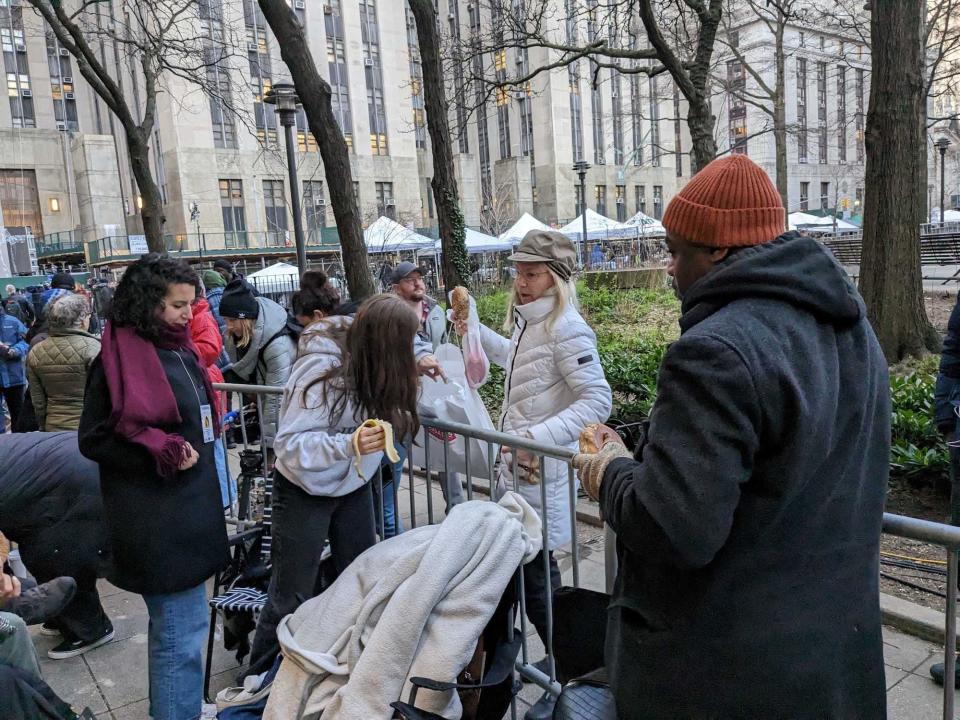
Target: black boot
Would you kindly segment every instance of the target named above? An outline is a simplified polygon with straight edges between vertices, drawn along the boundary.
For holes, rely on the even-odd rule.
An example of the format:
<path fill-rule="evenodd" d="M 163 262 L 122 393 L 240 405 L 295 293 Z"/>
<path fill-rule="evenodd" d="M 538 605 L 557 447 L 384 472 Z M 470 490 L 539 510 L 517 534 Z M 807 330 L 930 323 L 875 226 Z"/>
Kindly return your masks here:
<path fill-rule="evenodd" d="M 945 672 L 945 667 L 944 663 L 936 663 L 930 667 L 930 673 L 932 677 L 937 684 L 942 686 L 944 683 Z M 960 688 L 960 656 L 958 658 L 955 669 L 955 687 Z"/>
<path fill-rule="evenodd" d="M 39 624 L 58 616 L 71 601 L 76 591 L 76 583 L 72 577 L 61 577 L 22 592 L 19 596 L 8 601 L 3 610 L 19 616 L 28 625 Z"/>
<path fill-rule="evenodd" d="M 545 692 L 540 698 L 524 715 L 524 720 L 551 720 L 557 701 L 556 696 L 549 692 Z"/>

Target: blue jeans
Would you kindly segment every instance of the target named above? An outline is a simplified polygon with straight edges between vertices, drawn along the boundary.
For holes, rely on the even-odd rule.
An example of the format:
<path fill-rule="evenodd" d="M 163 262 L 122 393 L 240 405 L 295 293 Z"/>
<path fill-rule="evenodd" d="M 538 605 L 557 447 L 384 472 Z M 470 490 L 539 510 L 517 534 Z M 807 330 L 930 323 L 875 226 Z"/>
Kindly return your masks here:
<path fill-rule="evenodd" d="M 381 520 L 380 494 L 376 475 L 371 480 L 371 487 L 373 491 L 374 511 L 378 535 L 383 539 L 391 538 L 404 532 L 401 519 L 394 506 L 395 500 L 407 455 L 405 446 L 399 442 L 394 444 L 400 458 L 396 464 L 389 463 L 385 455 L 381 463 L 381 474 L 383 482 L 382 500 L 383 506 L 383 516 Z"/>
<path fill-rule="evenodd" d="M 201 714 L 203 699 L 203 671 L 202 652 L 208 629 L 209 617 L 205 584 L 176 593 L 143 596 L 147 606 L 149 617 L 148 639 L 150 716 L 155 720 L 193 720 Z"/>

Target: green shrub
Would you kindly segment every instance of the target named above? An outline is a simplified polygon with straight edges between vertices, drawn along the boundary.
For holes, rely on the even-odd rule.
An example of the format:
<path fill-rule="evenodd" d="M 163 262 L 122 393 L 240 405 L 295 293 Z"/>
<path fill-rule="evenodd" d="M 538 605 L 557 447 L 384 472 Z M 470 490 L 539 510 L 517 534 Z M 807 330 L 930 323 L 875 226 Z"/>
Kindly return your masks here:
<path fill-rule="evenodd" d="M 937 374 L 937 357 L 932 356 L 901 373 L 900 369 L 893 369 L 890 380 L 892 408 L 891 427 L 891 474 L 914 482 L 935 484 L 949 477 L 949 453 L 945 442 L 934 424 L 934 392 Z"/>

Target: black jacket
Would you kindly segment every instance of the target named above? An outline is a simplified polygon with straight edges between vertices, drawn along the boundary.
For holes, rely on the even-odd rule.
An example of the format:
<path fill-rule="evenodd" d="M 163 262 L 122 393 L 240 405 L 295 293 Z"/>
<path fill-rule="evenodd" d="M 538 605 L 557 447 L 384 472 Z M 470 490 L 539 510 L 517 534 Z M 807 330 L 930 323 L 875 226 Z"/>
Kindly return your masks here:
<path fill-rule="evenodd" d="M 887 366 L 856 290 L 833 258 L 815 241 L 790 233 L 766 245 L 740 251 L 691 287 L 683 301 L 680 339 L 670 347 L 659 370 L 659 393 L 639 461 L 615 460 L 606 471 L 601 490 L 602 514 L 617 533 L 621 565 L 609 614 L 607 660 L 621 718 L 885 718 L 885 691 L 878 589 L 878 560 L 883 504 L 889 468 L 890 408 Z"/>
<path fill-rule="evenodd" d="M 955 410 L 960 404 L 960 296 L 951 313 L 943 345 L 935 393 L 935 418 L 936 424 L 941 433 L 954 432 L 957 427 L 958 417 Z"/>
<path fill-rule="evenodd" d="M 105 531 L 97 465 L 80 455 L 76 432 L 34 433 L 0 435 L 0 532 L 19 544 L 22 560 L 34 576 L 42 582 L 61 576 L 92 577 L 102 574 L 107 556 Z"/>
<path fill-rule="evenodd" d="M 182 425 L 164 430 L 181 434 L 200 454 L 199 462 L 192 468 L 166 480 L 157 473 L 154 460 L 144 448 L 115 434 L 109 422 L 111 410 L 109 393 L 100 357 L 92 364 L 86 387 L 84 407 L 79 428 L 80 451 L 100 465 L 101 489 L 113 561 L 108 577 L 119 588 L 142 594 L 172 593 L 198 586 L 229 561 L 227 538 L 212 443 L 203 443 L 198 397 L 207 402 L 200 369 L 190 353 L 159 350 L 158 354 L 177 402 Z M 189 379 L 178 357 L 183 359 Z"/>

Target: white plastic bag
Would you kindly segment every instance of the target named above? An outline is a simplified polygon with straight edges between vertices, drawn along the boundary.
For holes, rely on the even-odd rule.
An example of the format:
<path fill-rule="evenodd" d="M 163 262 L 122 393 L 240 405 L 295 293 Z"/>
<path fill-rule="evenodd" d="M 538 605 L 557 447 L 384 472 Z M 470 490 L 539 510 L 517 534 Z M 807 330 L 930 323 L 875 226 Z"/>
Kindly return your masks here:
<path fill-rule="evenodd" d="M 435 353 L 449 381 L 422 378 L 421 391 L 418 407 L 422 421 L 427 424 L 433 418 L 464 424 L 478 429 L 495 430 L 494 426 L 478 392 L 469 386 L 466 380 L 463 356 L 459 348 L 451 344 L 442 344 Z M 466 474 L 466 449 L 469 442 L 470 474 L 474 477 L 489 477 L 488 443 L 431 428 L 427 430 L 422 428 L 413 447 L 413 465 L 426 468 L 426 449 L 429 444 L 429 460 L 430 470 L 436 472 L 443 471 Z M 447 467 L 444 469 L 444 446 L 447 454 Z M 500 448 L 494 447 L 493 455 L 495 460 Z"/>
<path fill-rule="evenodd" d="M 468 332 L 463 338 L 463 356 L 466 380 L 470 388 L 478 388 L 485 384 L 489 376 L 490 364 L 480 341 L 480 324 L 475 299 L 471 296 L 469 300 L 469 309 L 467 323 Z M 448 319 L 453 322 L 453 312 L 451 308 L 448 312 Z"/>

